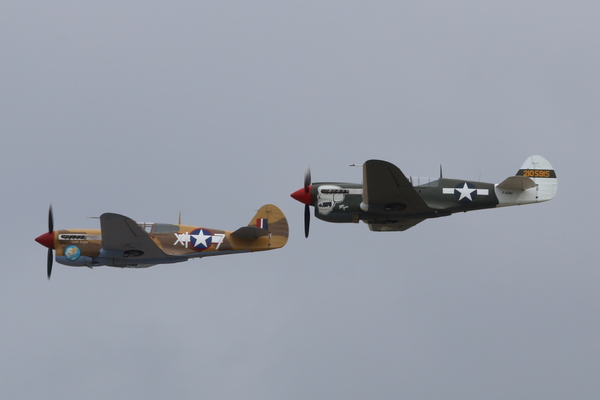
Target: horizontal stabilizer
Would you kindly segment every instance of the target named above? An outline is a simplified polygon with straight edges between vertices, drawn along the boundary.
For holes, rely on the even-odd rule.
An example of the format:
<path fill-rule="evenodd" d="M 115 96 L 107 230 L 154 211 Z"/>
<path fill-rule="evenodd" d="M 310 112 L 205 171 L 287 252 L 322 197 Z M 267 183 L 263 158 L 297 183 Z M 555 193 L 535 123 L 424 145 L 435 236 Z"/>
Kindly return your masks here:
<path fill-rule="evenodd" d="M 244 226 L 231 233 L 231 235 L 237 238 L 253 240 L 263 236 L 267 236 L 269 233 L 268 231 L 262 228 L 255 227 L 251 226 Z"/>
<path fill-rule="evenodd" d="M 522 176 L 511 176 L 499 184 L 498 183 L 498 188 L 508 190 L 518 190 L 522 191 L 536 186 L 535 182 L 530 178 Z"/>

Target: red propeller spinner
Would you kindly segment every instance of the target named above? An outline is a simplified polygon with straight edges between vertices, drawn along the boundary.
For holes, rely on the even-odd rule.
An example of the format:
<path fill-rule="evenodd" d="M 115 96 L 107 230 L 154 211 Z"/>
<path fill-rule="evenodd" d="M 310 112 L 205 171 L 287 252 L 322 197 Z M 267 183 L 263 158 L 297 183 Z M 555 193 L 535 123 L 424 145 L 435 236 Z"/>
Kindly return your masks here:
<path fill-rule="evenodd" d="M 303 188 L 299 189 L 291 194 L 291 197 L 300 202 L 307 205 L 312 205 L 312 185 L 310 185 L 305 188 Z"/>
<path fill-rule="evenodd" d="M 54 239 L 54 232 L 47 232 L 35 238 L 35 241 L 46 247 L 50 249 L 54 249 L 55 248 Z"/>

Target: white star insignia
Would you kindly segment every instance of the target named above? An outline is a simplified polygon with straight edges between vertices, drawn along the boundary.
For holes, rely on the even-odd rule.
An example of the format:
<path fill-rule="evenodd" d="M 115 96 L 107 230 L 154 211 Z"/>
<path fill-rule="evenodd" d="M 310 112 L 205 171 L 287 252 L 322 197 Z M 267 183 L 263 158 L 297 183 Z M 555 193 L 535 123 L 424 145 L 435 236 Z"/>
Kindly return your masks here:
<path fill-rule="evenodd" d="M 196 235 L 189 235 L 195 239 L 195 242 L 194 247 L 198 247 L 199 244 L 201 244 L 205 247 L 208 247 L 207 243 L 207 239 L 211 238 L 211 235 L 205 235 L 203 230 L 200 230 L 198 234 Z"/>
<path fill-rule="evenodd" d="M 471 201 L 473 200 L 471 196 L 471 194 L 477 190 L 476 188 L 469 188 L 466 182 L 465 182 L 463 187 L 461 188 L 456 188 L 454 189 L 460 193 L 460 196 L 458 200 L 460 202 L 463 198 L 467 198 L 470 202 Z"/>

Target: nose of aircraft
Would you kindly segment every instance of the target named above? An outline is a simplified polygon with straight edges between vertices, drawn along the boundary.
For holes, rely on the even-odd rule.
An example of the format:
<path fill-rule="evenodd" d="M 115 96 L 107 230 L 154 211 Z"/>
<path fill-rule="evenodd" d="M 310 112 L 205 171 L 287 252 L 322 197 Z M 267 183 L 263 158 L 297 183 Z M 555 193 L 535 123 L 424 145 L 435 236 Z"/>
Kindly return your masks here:
<path fill-rule="evenodd" d="M 310 185 L 305 188 L 302 188 L 296 191 L 291 194 L 291 197 L 300 202 L 306 205 L 312 205 L 312 185 Z"/>
<path fill-rule="evenodd" d="M 35 241 L 48 248 L 53 249 L 54 249 L 54 232 L 47 232 L 35 238 Z"/>

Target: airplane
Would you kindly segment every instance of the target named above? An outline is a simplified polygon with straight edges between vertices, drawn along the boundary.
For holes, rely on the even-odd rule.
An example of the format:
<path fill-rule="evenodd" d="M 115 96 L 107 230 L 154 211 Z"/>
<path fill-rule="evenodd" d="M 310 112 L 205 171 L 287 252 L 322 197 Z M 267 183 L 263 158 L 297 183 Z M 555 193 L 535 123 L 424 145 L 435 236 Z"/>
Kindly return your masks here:
<path fill-rule="evenodd" d="M 178 224 L 152 223 L 138 223 L 125 216 L 113 213 L 105 213 L 100 216 L 100 229 L 80 229 L 54 230 L 52 206 L 49 207 L 48 231 L 35 239 L 38 243 L 48 248 L 47 273 L 49 280 L 52 272 L 53 249 L 56 262 L 70 266 L 84 266 L 88 267 L 107 266 L 126 268 L 144 268 L 159 264 L 177 263 L 200 257 L 271 250 L 283 247 L 288 239 L 288 224 L 285 216 L 279 208 L 269 203 L 261 207 L 248 224 L 232 232 Z"/>
<path fill-rule="evenodd" d="M 346 223 L 363 221 L 368 224 L 371 231 L 404 231 L 427 219 L 448 216 L 455 213 L 506 206 L 537 203 L 551 200 L 557 193 L 557 179 L 555 171 L 549 162 L 541 156 L 536 155 L 528 157 L 516 174 L 497 184 L 467 180 L 443 178 L 440 166 L 440 178 L 422 184 L 406 177 L 399 168 L 389 162 L 380 160 L 368 160 L 363 165 L 363 183 L 320 182 L 312 184 L 310 169 L 305 174 L 304 187 L 292 193 L 291 197 L 305 205 L 304 222 L 305 236 L 308 237 L 310 222 L 310 205 L 315 208 L 314 213 L 317 218 L 327 222 Z"/>

